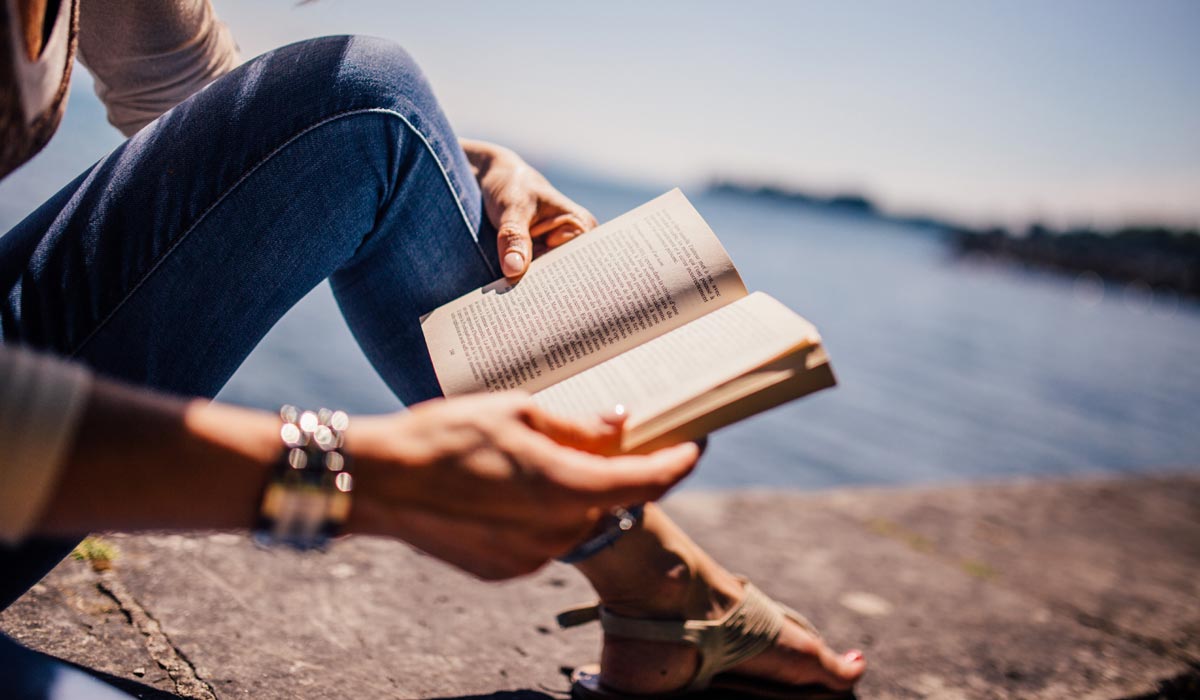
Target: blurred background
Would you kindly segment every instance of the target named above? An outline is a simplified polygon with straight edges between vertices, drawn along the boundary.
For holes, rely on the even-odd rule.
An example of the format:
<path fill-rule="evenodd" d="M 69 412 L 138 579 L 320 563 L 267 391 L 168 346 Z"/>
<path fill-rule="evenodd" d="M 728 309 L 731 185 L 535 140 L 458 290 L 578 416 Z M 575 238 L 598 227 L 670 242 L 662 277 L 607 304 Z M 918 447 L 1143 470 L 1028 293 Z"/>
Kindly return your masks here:
<path fill-rule="evenodd" d="M 824 486 L 990 480 L 1012 476 L 1200 469 L 1200 63 L 1200 4 L 1189 2 L 768 3 L 644 2 L 499 4 L 352 0 L 218 2 L 246 58 L 294 40 L 330 33 L 368 33 L 398 40 L 420 61 L 459 134 L 501 142 L 521 152 L 564 191 L 605 220 L 680 185 L 725 243 L 749 287 L 769 292 L 813 321 L 824 334 L 841 385 L 720 432 L 690 487 Z M 268 408 L 287 402 L 381 412 L 399 406 L 362 357 L 322 284 L 275 327 L 220 395 L 228 401 Z M 0 231 L 8 229 L 54 191 L 119 143 L 84 71 L 77 72 L 64 125 L 46 151 L 0 185 Z M 316 328 L 329 345 L 317 353 L 309 340 Z"/>

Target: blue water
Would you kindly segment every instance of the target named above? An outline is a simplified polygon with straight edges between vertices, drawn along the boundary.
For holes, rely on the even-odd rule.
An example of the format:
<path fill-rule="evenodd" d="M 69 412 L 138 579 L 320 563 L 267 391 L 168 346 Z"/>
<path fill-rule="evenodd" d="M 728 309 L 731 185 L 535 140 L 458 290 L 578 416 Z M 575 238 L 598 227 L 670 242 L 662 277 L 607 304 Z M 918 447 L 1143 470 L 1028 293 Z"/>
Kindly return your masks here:
<path fill-rule="evenodd" d="M 692 486 L 830 486 L 850 484 L 936 482 L 1092 472 L 1132 472 L 1200 466 L 1200 361 L 1200 309 L 1196 305 L 994 264 L 955 260 L 941 239 L 920 229 L 821 210 L 690 190 L 688 195 L 721 238 L 750 288 L 772 294 L 813 321 L 824 335 L 840 385 L 724 430 L 716 436 Z M 345 406 L 360 410 L 385 410 L 399 406 L 373 374 L 340 321 L 327 285 L 315 290 L 272 331 L 222 393 L 222 399 L 270 408 L 286 397 L 302 403 Z M 550 174 L 563 190 L 605 221 L 661 193 L 658 189 L 622 187 L 563 173 Z M 321 351 L 310 346 L 313 327 L 329 329 L 330 347 Z"/>
<path fill-rule="evenodd" d="M 750 289 L 769 292 L 814 322 L 822 330 L 840 385 L 717 433 L 692 487 L 775 486 L 821 487 L 852 484 L 900 484 L 1102 472 L 1126 473 L 1200 467 L 1200 304 L 1083 279 L 1028 271 L 1018 267 L 952 258 L 944 242 L 928 231 L 849 214 L 684 189 L 726 245 Z M 321 285 L 296 306 L 266 337 L 218 397 L 225 400 L 269 409 L 285 402 L 343 407 L 355 411 L 386 411 L 400 407 L 362 357 L 341 320 L 327 285 Z M 94 99 L 73 96 L 74 110 L 49 153 L 0 186 L 0 230 L 6 230 L 36 203 L 117 142 L 114 134 L 81 125 L 98 121 Z M 604 221 L 669 189 L 629 187 L 552 169 L 550 178 Z M 313 346 L 314 329 L 321 329 L 322 346 Z"/>

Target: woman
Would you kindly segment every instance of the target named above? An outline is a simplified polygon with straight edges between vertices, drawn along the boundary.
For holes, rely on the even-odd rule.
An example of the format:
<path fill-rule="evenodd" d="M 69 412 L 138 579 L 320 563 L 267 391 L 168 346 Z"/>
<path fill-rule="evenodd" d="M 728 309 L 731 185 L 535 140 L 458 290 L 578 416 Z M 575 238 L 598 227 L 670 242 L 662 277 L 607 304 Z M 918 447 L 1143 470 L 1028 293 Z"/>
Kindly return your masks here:
<path fill-rule="evenodd" d="M 5 0 L 2 175 L 44 145 L 61 115 L 74 49 L 93 75 L 112 122 L 131 137 L 0 239 L 0 429 L 18 437 L 0 474 L 0 529 L 5 606 L 68 551 L 74 537 L 93 530 L 248 528 L 259 522 L 278 537 L 284 514 L 262 494 L 286 486 L 288 454 L 352 460 L 354 476 L 329 480 L 325 504 L 352 492 L 354 506 L 334 519 L 332 507 L 297 540 L 310 544 L 317 525 L 399 538 L 486 579 L 506 578 L 531 571 L 557 555 L 570 559 L 595 587 L 604 607 L 565 617 L 567 621 L 602 618 L 606 631 L 601 672 L 578 675 L 577 691 L 602 697 L 660 693 L 738 679 L 757 688 L 849 689 L 866 668 L 859 652 L 837 655 L 803 621 L 721 568 L 651 503 L 616 530 L 603 514 L 614 507 L 655 499 L 690 471 L 699 453 L 692 443 L 637 457 L 597 457 L 620 434 L 619 418 L 576 425 L 543 413 L 520 394 L 441 399 L 418 323 L 419 315 L 498 277 L 520 278 L 532 258 L 535 239 L 556 247 L 596 225 L 592 217 L 506 148 L 455 137 L 416 65 L 400 48 L 381 40 L 333 36 L 284 47 L 237 67 L 236 46 L 205 0 Z M 359 344 L 385 382 L 413 410 L 389 416 L 304 418 L 284 411 L 284 445 L 278 416 L 185 397 L 213 397 L 276 319 L 326 277 Z M 23 683 L 32 698 L 47 691 L 31 674 L 49 662 L 5 640 L 0 650 L 0 678 Z M 337 438 L 314 453 L 320 429 Z M 683 621 L 713 620 L 707 632 Z M 320 353 L 318 328 L 312 346 L 297 351 Z"/>

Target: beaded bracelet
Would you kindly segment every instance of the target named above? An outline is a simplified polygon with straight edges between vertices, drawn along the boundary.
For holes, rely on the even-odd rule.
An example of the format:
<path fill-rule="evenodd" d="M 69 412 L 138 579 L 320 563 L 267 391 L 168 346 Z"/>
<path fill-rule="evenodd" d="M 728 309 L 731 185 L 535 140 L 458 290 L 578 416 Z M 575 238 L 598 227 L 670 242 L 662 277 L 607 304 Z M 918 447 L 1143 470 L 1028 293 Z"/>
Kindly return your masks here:
<path fill-rule="evenodd" d="M 638 504 L 627 508 L 616 507 L 601 521 L 603 528 L 599 534 L 587 540 L 566 554 L 558 557 L 558 561 L 569 564 L 573 564 L 591 557 L 613 544 L 622 536 L 632 529 L 642 518 L 645 504 Z"/>
<path fill-rule="evenodd" d="M 283 544 L 301 550 L 324 549 L 330 540 L 338 534 L 349 515 L 353 485 L 349 459 L 341 451 L 350 417 L 343 411 L 301 411 L 290 404 L 280 409 L 282 453 L 264 490 L 253 540 L 264 546 Z"/>

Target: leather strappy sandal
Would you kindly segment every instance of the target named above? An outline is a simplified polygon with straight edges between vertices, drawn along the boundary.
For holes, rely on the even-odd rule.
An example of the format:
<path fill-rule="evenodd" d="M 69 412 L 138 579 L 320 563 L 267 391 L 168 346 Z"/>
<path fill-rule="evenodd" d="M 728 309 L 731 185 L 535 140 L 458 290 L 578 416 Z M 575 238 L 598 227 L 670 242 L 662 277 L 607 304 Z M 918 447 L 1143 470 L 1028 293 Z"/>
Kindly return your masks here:
<path fill-rule="evenodd" d="M 769 649 L 775 642 L 789 618 L 820 639 L 820 633 L 804 616 L 789 607 L 771 599 L 743 578 L 744 594 L 743 601 L 719 620 L 691 620 L 669 621 L 631 618 L 613 614 L 598 603 L 565 611 L 557 616 L 558 625 L 565 628 L 599 620 L 605 633 L 615 636 L 652 641 L 690 643 L 698 648 L 699 665 L 691 682 L 680 690 L 656 697 L 684 697 L 710 690 L 753 697 L 780 700 L 840 700 L 854 697 L 852 691 L 838 691 L 816 684 L 797 686 L 729 674 L 724 672 Z M 571 675 L 573 697 L 589 700 L 629 700 L 648 697 L 619 692 L 601 685 L 599 665 L 592 664 L 576 668 Z"/>

